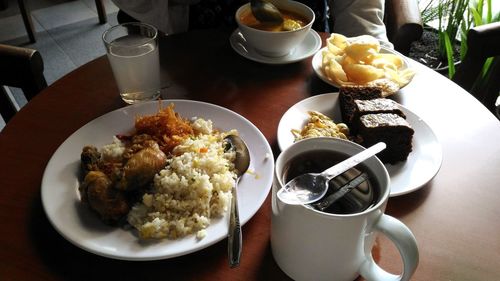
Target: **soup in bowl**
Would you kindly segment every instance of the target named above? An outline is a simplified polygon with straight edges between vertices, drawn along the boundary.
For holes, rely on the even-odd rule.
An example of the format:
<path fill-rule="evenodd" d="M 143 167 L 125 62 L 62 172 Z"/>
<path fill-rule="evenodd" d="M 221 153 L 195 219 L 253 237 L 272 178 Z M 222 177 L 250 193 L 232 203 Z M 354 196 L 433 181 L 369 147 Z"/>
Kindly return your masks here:
<path fill-rule="evenodd" d="M 252 14 L 250 3 L 243 5 L 236 11 L 235 18 L 241 33 L 250 46 L 254 48 L 259 53 L 265 56 L 274 57 L 279 57 L 287 55 L 297 46 L 302 42 L 310 30 L 315 18 L 314 12 L 307 5 L 294 1 L 288 1 L 278 2 L 268 1 L 275 5 L 280 11 L 284 18 L 283 24 L 279 26 L 274 26 L 259 22 Z"/>

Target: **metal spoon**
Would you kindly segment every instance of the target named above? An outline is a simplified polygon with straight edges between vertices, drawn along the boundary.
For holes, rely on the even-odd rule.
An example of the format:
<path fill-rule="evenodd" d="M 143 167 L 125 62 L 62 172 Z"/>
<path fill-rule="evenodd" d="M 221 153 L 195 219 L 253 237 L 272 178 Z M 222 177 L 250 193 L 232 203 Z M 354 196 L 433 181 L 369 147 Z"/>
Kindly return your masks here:
<path fill-rule="evenodd" d="M 253 14 L 256 19 L 263 23 L 274 25 L 281 25 L 284 20 L 282 15 L 278 8 L 271 3 L 267 1 L 263 0 L 250 0 L 251 9 Z"/>
<path fill-rule="evenodd" d="M 228 250 L 229 264 L 231 268 L 238 267 L 240 260 L 242 245 L 242 236 L 241 227 L 239 219 L 239 215 L 237 195 L 237 188 L 236 188 L 241 177 L 248 169 L 250 162 L 250 154 L 248 148 L 244 142 L 239 136 L 233 135 L 228 135 L 225 139 L 227 145 L 225 149 L 227 150 L 233 150 L 236 152 L 234 163 L 237 174 L 237 178 L 235 184 L 232 189 L 232 195 L 230 211 L 230 216 L 228 236 Z"/>
<path fill-rule="evenodd" d="M 324 197 L 328 189 L 328 182 L 335 177 L 341 174 L 360 163 L 376 154 L 386 148 L 386 143 L 380 142 L 367 149 L 327 169 L 321 173 L 308 173 L 295 177 L 277 192 L 278 198 L 283 202 L 290 205 L 309 204 L 317 201 Z"/>

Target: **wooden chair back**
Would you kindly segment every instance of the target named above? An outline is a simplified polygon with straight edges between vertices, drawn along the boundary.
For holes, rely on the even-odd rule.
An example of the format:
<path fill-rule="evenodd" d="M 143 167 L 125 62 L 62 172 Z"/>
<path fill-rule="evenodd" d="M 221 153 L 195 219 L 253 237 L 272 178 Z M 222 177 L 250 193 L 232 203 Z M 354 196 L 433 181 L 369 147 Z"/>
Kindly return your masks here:
<path fill-rule="evenodd" d="M 0 84 L 1 88 L 0 95 L 0 113 L 5 122 L 9 121 L 17 111 L 11 98 L 3 88 L 3 86 L 7 86 L 21 88 L 28 102 L 41 91 L 47 87 L 47 83 L 43 73 L 44 66 L 42 57 L 37 50 L 26 48 L 0 44 Z"/>
<path fill-rule="evenodd" d="M 491 112 L 495 113 L 496 109 L 495 102 L 499 95 L 500 87 L 500 22 L 496 22 L 476 27 L 470 29 L 467 36 L 467 53 L 459 66 L 452 80 L 470 93 L 485 105 Z M 494 58 L 488 75 L 481 79 L 485 83 L 477 84 L 478 78 L 482 74 L 483 67 L 486 61 L 490 57 Z"/>

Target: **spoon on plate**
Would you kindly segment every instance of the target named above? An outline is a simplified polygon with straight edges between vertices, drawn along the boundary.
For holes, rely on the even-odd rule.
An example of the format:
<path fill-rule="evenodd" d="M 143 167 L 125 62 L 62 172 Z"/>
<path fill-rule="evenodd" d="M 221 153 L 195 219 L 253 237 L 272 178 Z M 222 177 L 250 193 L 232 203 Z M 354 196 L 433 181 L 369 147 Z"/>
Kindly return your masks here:
<path fill-rule="evenodd" d="M 332 179 L 352 168 L 358 164 L 373 156 L 386 148 L 386 143 L 380 142 L 372 146 L 331 167 L 320 173 L 308 173 L 295 177 L 287 183 L 277 193 L 278 198 L 283 202 L 290 205 L 309 204 L 317 201 L 324 197 L 328 190 L 328 182 Z"/>
<path fill-rule="evenodd" d="M 237 193 L 237 186 L 241 177 L 248 169 L 250 162 L 250 154 L 248 148 L 243 140 L 239 136 L 233 135 L 229 135 L 225 137 L 226 144 L 225 151 L 234 150 L 236 155 L 235 154 L 234 164 L 237 174 L 237 178 L 233 187 L 232 188 L 232 195 L 230 211 L 230 216 L 228 236 L 228 252 L 229 264 L 231 268 L 239 266 L 242 247 L 242 237 L 241 226 L 239 216 Z"/>
<path fill-rule="evenodd" d="M 250 3 L 252 12 L 255 18 L 262 23 L 273 25 L 281 25 L 284 21 L 283 17 L 281 13 L 276 6 L 269 2 L 265 0 L 251 0 Z"/>

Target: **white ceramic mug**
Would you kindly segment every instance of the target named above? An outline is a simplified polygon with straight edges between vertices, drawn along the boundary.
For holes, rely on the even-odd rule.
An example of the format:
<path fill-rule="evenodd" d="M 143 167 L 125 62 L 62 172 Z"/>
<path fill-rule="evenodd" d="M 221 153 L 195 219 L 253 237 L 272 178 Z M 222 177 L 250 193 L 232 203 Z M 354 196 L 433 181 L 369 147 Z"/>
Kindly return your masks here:
<path fill-rule="evenodd" d="M 312 138 L 296 142 L 280 154 L 276 162 L 274 180 L 272 192 L 272 215 L 271 244 L 273 255 L 278 265 L 287 275 L 296 280 L 354 280 L 360 275 L 369 280 L 409 280 L 418 265 L 419 257 L 416 239 L 408 228 L 400 221 L 384 213 L 390 192 L 390 180 L 387 170 L 377 157 L 368 158 L 364 163 L 374 176 L 380 188 L 378 200 L 374 205 L 363 212 L 345 215 L 325 213 L 302 205 L 287 205 L 279 200 L 275 193 L 283 186 L 283 170 L 292 158 L 306 151 L 323 150 L 334 151 L 349 155 L 355 154 L 363 150 L 362 146 L 349 141 L 330 138 Z M 403 270 L 401 275 L 394 275 L 385 271 L 377 265 L 373 259 L 371 252 L 377 232 L 384 234 L 395 244 L 402 258 L 403 264 Z"/>

